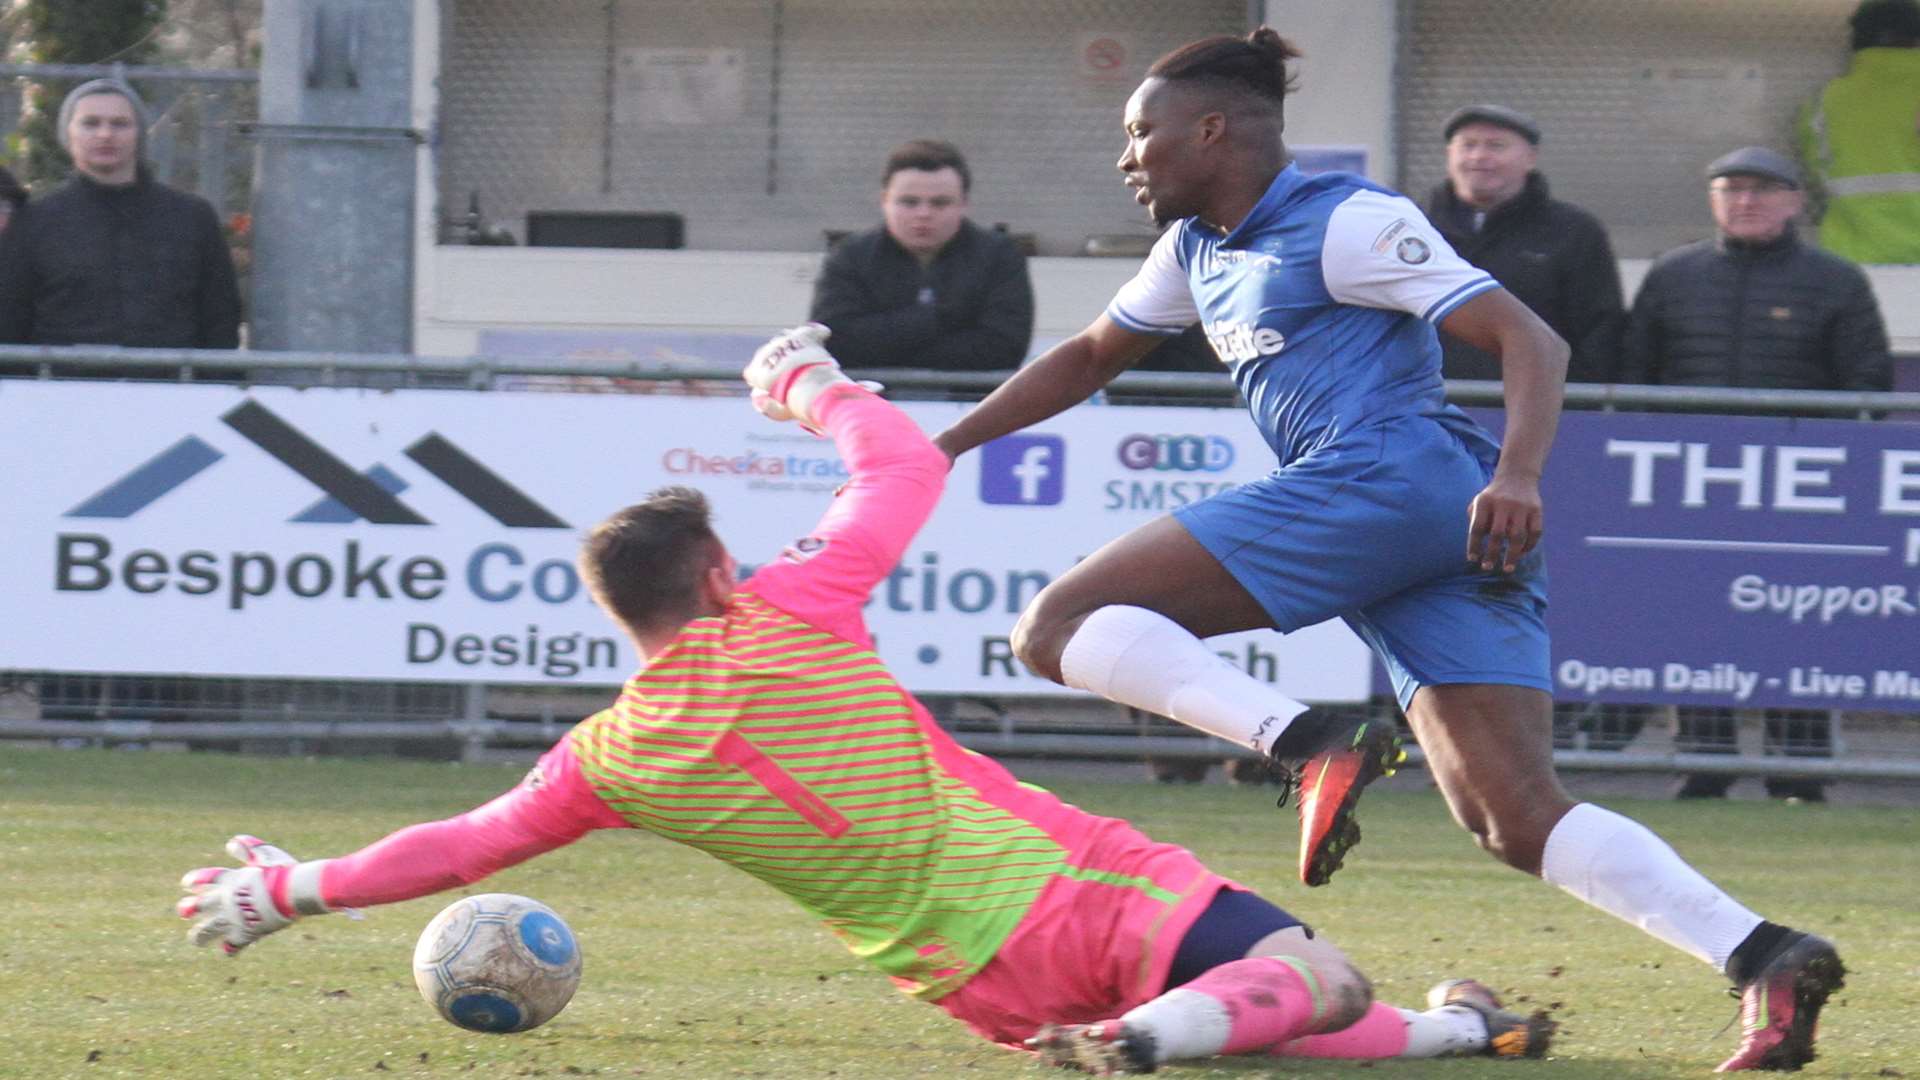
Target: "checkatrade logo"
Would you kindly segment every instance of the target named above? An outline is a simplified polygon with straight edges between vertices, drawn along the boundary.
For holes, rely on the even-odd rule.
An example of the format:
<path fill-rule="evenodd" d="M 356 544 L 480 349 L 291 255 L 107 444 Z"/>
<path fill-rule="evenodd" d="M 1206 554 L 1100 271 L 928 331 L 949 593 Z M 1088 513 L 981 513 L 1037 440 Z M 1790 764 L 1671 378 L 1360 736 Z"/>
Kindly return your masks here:
<path fill-rule="evenodd" d="M 989 504 L 1042 506 L 1059 504 L 1064 496 L 1065 444 L 1061 437 L 1050 435 L 1011 435 L 989 442 L 982 449 L 980 494 L 982 501 Z"/>
<path fill-rule="evenodd" d="M 403 478 L 379 462 L 360 472 L 264 406 L 250 399 L 220 417 L 227 426 L 326 494 L 318 501 L 290 519 L 294 522 L 340 524 L 361 520 L 380 525 L 427 525 L 432 523 L 399 499 L 409 486 Z M 432 431 L 401 451 L 407 458 L 506 527 L 564 529 L 571 526 L 446 438 Z M 128 519 L 220 461 L 224 453 L 195 435 L 188 435 L 65 513 L 68 518 Z"/>

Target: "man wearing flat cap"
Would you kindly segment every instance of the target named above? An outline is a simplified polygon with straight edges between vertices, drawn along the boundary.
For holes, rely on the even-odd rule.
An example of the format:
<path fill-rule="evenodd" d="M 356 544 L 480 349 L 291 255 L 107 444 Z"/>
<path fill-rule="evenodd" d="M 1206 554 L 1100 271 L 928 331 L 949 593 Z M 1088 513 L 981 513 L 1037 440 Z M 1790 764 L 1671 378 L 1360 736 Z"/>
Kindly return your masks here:
<path fill-rule="evenodd" d="M 1654 261 L 1635 300 L 1625 343 L 1623 381 L 1669 385 L 1774 388 L 1888 390 L 1891 376 L 1886 332 L 1867 278 L 1855 264 L 1801 242 L 1793 222 L 1805 205 L 1798 165 L 1783 154 L 1758 146 L 1738 149 L 1713 161 L 1707 170 L 1709 203 L 1718 235 L 1668 252 Z"/>
<path fill-rule="evenodd" d="M 1493 276 L 1572 346 L 1567 381 L 1611 381 L 1623 308 L 1616 260 L 1603 227 L 1591 213 L 1551 197 L 1546 180 L 1536 169 L 1541 130 L 1531 117 L 1502 105 L 1480 104 L 1458 109 L 1446 121 L 1447 182 L 1433 189 L 1426 210 L 1433 223 L 1461 256 Z M 1485 352 L 1442 335 L 1444 376 L 1451 378 L 1500 380 L 1500 364 Z"/>
<path fill-rule="evenodd" d="M 1920 0 L 1862 0 L 1850 18 L 1853 57 L 1848 72 L 1828 82 L 1800 118 L 1800 150 L 1820 196 L 1819 243 L 1828 250 L 1859 263 L 1920 263 Z"/>
<path fill-rule="evenodd" d="M 241 308 L 233 262 L 214 209 L 203 198 L 170 188 L 152 177 L 145 161 L 147 108 L 132 87 L 115 79 L 99 79 L 79 85 L 67 96 L 58 114 L 57 134 L 74 165 L 73 177 L 54 192 L 31 202 L 15 215 L 0 246 L 0 343 L 236 349 Z"/>
<path fill-rule="evenodd" d="M 1792 159 L 1765 147 L 1746 147 L 1717 158 L 1707 168 L 1709 202 L 1718 235 L 1664 254 L 1654 262 L 1635 299 L 1625 342 L 1621 381 L 1664 385 L 1884 391 L 1892 386 L 1888 342 L 1879 310 L 1865 274 L 1851 262 L 1801 242 L 1793 222 L 1804 206 L 1801 174 Z M 1824 714 L 1802 710 L 1768 710 L 1765 739 L 1770 750 L 1812 756 L 1831 756 L 1830 725 Z M 1682 708 L 1676 737 L 1682 751 L 1732 752 L 1735 717 L 1729 709 Z M 1767 778 L 1765 785 L 1771 796 L 1816 801 L 1824 797 L 1818 780 Z M 1680 798 L 1723 797 L 1734 777 L 1696 774 L 1686 777 L 1678 793 Z"/>

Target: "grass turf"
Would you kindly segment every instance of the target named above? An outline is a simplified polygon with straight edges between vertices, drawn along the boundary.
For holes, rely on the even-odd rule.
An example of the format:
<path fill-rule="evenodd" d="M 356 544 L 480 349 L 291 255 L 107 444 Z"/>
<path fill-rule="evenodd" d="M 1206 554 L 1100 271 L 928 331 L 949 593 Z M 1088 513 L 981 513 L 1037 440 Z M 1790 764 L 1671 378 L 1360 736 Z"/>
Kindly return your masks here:
<path fill-rule="evenodd" d="M 1023 1056 L 985 1044 L 937 1009 L 905 1000 L 778 894 L 698 854 L 644 835 L 601 833 L 467 890 L 523 892 L 566 915 L 587 955 L 583 988 L 567 1011 L 542 1029 L 515 1036 L 477 1036 L 442 1023 L 415 994 L 409 964 L 415 935 L 453 893 L 374 910 L 363 924 L 336 917 L 305 921 L 233 959 L 190 947 L 170 909 L 182 871 L 222 861 L 225 837 L 250 830 L 309 858 L 346 852 L 405 824 L 458 812 L 512 785 L 521 769 L 386 761 L 0 748 L 0 873 L 8 916 L 0 927 L 0 1077 L 642 1076 L 887 1078 L 922 1075 L 986 1077 L 1051 1075 Z M 1181 843 L 1329 934 L 1373 977 L 1382 1000 L 1419 1007 L 1430 983 L 1471 974 L 1526 1005 L 1551 1007 L 1564 1026 L 1551 1061 L 1504 1064 L 1480 1059 L 1378 1064 L 1390 1074 L 1467 1080 L 1517 1071 L 1572 1080 L 1702 1076 L 1735 1045 L 1723 980 L 1699 963 L 1486 858 L 1448 820 L 1436 795 L 1403 787 L 1372 791 L 1361 814 L 1367 838 L 1331 887 L 1308 892 L 1293 881 L 1294 827 L 1263 792 L 1216 785 L 1177 788 L 1069 777 L 1050 786 L 1082 807 L 1131 819 L 1157 838 Z M 1830 933 L 1850 964 L 1848 985 L 1828 1008 L 1812 1076 L 1919 1077 L 1920 1025 L 1920 810 L 1738 802 L 1710 805 L 1617 801 L 1615 806 L 1647 823 L 1744 902 L 1776 919 Z M 1352 1076 L 1357 1063 L 1228 1059 L 1168 1069 L 1171 1077 Z"/>

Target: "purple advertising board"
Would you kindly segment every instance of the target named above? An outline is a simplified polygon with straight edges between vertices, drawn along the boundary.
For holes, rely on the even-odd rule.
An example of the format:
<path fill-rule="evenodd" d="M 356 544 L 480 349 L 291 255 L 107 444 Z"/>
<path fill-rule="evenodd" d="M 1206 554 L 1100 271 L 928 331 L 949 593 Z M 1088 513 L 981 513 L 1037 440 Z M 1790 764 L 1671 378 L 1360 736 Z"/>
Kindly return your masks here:
<path fill-rule="evenodd" d="M 1559 700 L 1766 707 L 1882 709 L 1920 712 L 1920 424 L 1698 415 L 1569 412 L 1563 419 L 1544 483 L 1555 687 Z M 1498 411 L 1475 410 L 1476 418 L 1498 429 Z"/>

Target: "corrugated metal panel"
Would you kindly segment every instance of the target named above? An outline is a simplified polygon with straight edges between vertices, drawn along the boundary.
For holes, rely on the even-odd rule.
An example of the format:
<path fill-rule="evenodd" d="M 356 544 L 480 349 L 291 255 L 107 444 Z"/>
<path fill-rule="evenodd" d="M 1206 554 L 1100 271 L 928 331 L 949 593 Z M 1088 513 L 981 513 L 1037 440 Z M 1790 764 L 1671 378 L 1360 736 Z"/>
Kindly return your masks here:
<path fill-rule="evenodd" d="M 1077 253 L 1088 234 L 1149 230 L 1112 169 L 1122 146 L 1119 111 L 1149 63 L 1166 50 L 1203 35 L 1247 30 L 1245 0 L 1051 0 L 988 0 L 958 4 L 936 0 L 627 0 L 592 5 L 568 0 L 451 0 L 445 22 L 440 154 L 442 211 L 459 216 L 478 191 L 485 215 L 522 234 L 529 209 L 672 211 L 686 216 L 688 247 L 744 250 L 813 250 L 827 229 L 861 228 L 877 222 L 878 173 L 888 147 L 913 136 L 946 138 L 960 146 L 974 168 L 974 218 L 1037 234 L 1045 254 Z"/>
<path fill-rule="evenodd" d="M 1740 145 L 1765 144 L 1790 152 L 1798 107 L 1847 64 L 1847 20 L 1856 0 L 1407 0 L 1403 5 L 1402 60 L 1397 115 L 1402 187 L 1419 199 L 1444 179 L 1443 120 L 1460 105 L 1487 100 L 1530 113 L 1544 129 L 1540 164 L 1556 195 L 1596 213 L 1607 225 L 1621 256 L 1646 256 L 1709 233 L 1702 168 L 1713 158 Z"/>

